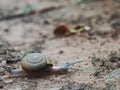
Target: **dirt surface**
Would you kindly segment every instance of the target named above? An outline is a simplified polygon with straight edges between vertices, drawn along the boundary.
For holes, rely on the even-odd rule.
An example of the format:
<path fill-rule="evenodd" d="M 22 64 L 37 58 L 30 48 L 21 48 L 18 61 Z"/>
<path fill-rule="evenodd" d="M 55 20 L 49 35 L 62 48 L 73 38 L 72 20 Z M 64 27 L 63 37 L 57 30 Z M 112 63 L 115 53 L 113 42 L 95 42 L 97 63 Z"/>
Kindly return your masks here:
<path fill-rule="evenodd" d="M 38 52 L 50 57 L 54 65 L 63 65 L 63 64 L 81 60 L 82 62 L 79 63 L 73 66 L 76 68 L 79 68 L 80 70 L 65 74 L 61 75 L 51 75 L 39 77 L 23 77 L 13 78 L 7 81 L 7 80 L 2 84 L 0 84 L 0 90 L 19 90 L 18 88 L 23 88 L 21 90 L 120 90 L 120 82 L 113 83 L 99 82 L 99 79 L 102 79 L 106 75 L 112 71 L 120 67 L 120 5 L 120 0 L 23 0 L 3 0 L 0 4 L 0 19 L 1 17 L 0 24 L 0 76 L 1 78 L 6 75 L 6 71 L 10 68 L 11 69 L 15 69 L 20 67 L 20 62 L 16 62 L 12 63 L 8 60 L 21 60 L 23 57 L 23 55 L 34 52 Z M 60 25 L 60 24 L 64 24 L 71 28 L 77 25 L 82 24 L 86 25 L 90 27 L 90 31 L 81 32 L 73 35 L 57 37 L 53 33 L 56 27 Z M 10 19 L 3 19 L 2 17 L 9 15 L 13 15 L 29 6 L 35 6 L 39 7 L 40 12 L 32 15 L 28 15 L 23 17 L 19 17 Z M 110 89 L 113 87 L 118 89 Z"/>

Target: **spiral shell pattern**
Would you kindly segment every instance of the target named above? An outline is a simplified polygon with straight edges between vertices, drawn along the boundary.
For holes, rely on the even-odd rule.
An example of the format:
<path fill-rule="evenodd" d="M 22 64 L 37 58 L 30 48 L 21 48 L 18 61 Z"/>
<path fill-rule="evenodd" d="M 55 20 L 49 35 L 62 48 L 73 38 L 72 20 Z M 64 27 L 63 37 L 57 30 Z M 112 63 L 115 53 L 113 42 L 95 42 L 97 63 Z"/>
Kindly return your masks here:
<path fill-rule="evenodd" d="M 21 64 L 21 66 L 25 71 L 30 73 L 31 72 L 32 73 L 37 71 L 42 70 L 47 67 L 48 63 L 47 64 L 48 58 L 47 57 L 39 53 L 32 53 L 27 55 L 22 59 Z"/>

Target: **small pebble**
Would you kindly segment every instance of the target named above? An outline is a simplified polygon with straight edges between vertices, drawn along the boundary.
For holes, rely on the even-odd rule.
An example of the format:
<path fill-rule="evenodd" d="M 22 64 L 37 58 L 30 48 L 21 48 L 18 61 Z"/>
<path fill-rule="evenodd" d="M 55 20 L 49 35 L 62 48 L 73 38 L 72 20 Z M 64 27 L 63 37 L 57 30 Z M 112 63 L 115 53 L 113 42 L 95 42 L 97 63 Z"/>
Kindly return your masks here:
<path fill-rule="evenodd" d="M 0 89 L 4 88 L 3 87 L 3 81 L 0 77 Z"/>
<path fill-rule="evenodd" d="M 7 78 L 6 80 L 5 78 L 3 82 L 6 84 L 8 84 L 13 83 L 16 78 Z"/>
<path fill-rule="evenodd" d="M 46 90 L 63 90 L 62 87 L 57 87 L 55 88 L 51 88 Z"/>
<path fill-rule="evenodd" d="M 84 30 L 89 31 L 91 28 L 88 26 L 84 26 Z"/>
<path fill-rule="evenodd" d="M 51 21 L 49 20 L 44 20 L 44 24 L 50 24 Z"/>
<path fill-rule="evenodd" d="M 2 59 L 4 58 L 0 57 L 0 63 L 4 60 Z"/>
<path fill-rule="evenodd" d="M 58 54 L 63 54 L 65 52 L 62 50 L 58 52 L 60 53 Z"/>
<path fill-rule="evenodd" d="M 101 66 L 105 63 L 103 61 L 98 58 L 95 58 L 92 60 L 92 64 L 96 66 Z"/>
<path fill-rule="evenodd" d="M 6 70 L 4 68 L 0 68 L 0 73 L 2 73 Z"/>
<path fill-rule="evenodd" d="M 15 89 L 13 90 L 22 90 L 22 88 L 18 87 Z"/>
<path fill-rule="evenodd" d="M 14 57 L 16 58 L 11 58 L 10 60 L 9 57 L 6 61 L 7 64 L 19 62 L 17 61 L 20 61 L 20 57 Z"/>
<path fill-rule="evenodd" d="M 9 32 L 9 29 L 7 28 L 3 30 L 6 32 Z"/>

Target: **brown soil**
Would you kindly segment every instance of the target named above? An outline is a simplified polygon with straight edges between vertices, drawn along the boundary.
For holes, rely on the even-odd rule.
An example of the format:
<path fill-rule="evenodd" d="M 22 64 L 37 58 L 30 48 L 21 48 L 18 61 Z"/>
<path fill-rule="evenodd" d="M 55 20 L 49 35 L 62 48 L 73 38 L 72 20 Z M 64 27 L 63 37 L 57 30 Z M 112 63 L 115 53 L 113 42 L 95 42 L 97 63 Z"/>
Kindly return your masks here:
<path fill-rule="evenodd" d="M 24 90 L 110 90 L 111 83 L 106 84 L 105 82 L 101 83 L 97 81 L 102 78 L 110 72 L 115 69 L 120 68 L 120 28 L 120 15 L 119 10 L 120 12 L 120 5 L 119 7 L 120 1 L 118 0 L 29 0 L 25 1 L 21 0 L 3 0 L 0 4 L 0 14 L 1 14 L 0 18 L 6 15 L 12 15 L 23 9 L 28 6 L 38 6 L 41 12 L 31 15 L 27 15 L 27 16 L 9 19 L 2 19 L 0 22 L 0 58 L 3 58 L 0 64 L 0 77 L 2 77 L 6 74 L 7 68 L 13 68 L 11 69 L 19 68 L 21 62 L 6 64 L 3 62 L 12 59 L 22 59 L 21 53 L 25 53 L 38 52 L 44 54 L 48 56 L 52 59 L 54 65 L 61 65 L 67 63 L 69 63 L 80 60 L 83 61 L 73 66 L 80 69 L 76 72 L 72 72 L 67 74 L 59 75 L 53 75 L 41 77 L 24 77 L 14 78 L 14 81 L 10 83 L 4 83 L 2 88 L 0 88 L 2 90 L 13 90 L 18 87 Z M 69 27 L 73 27 L 79 24 L 89 25 L 94 32 L 88 33 L 90 32 L 83 32 L 73 35 L 57 37 L 53 33 L 56 27 L 61 24 L 65 24 Z M 120 89 L 119 83 L 117 83 L 113 86 L 115 86 Z"/>

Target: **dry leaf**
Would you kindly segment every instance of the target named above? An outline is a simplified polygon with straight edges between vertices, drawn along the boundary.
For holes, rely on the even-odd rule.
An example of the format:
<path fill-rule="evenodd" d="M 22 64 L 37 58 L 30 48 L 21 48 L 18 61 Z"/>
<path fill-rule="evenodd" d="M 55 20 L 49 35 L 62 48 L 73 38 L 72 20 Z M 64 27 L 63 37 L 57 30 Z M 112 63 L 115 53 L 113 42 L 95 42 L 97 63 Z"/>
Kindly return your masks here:
<path fill-rule="evenodd" d="M 57 36 L 66 36 L 70 34 L 70 29 L 67 27 L 69 26 L 67 26 L 63 24 L 64 25 L 59 25 L 54 31 L 54 35 Z"/>

